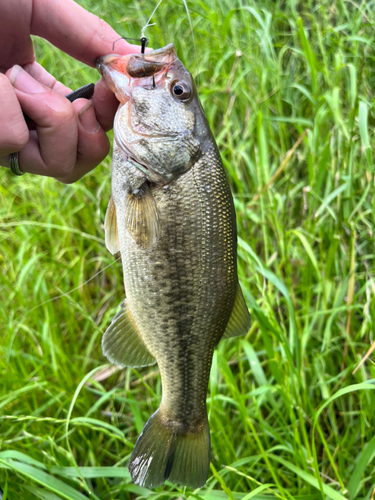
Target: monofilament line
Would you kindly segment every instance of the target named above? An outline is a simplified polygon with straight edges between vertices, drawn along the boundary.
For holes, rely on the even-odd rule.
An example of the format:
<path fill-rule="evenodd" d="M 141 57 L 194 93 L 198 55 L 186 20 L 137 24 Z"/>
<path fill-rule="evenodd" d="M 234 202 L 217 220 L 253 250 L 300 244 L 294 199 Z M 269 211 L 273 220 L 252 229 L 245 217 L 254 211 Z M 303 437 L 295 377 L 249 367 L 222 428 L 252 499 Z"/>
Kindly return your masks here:
<path fill-rule="evenodd" d="M 199 88 L 199 73 L 198 62 L 198 58 L 195 40 L 193 28 L 189 10 L 187 3 L 187 0 L 182 0 L 184 4 L 188 19 L 192 37 L 194 49 L 195 60 L 196 76 L 195 74 L 196 80 L 196 86 L 198 90 Z"/>
<path fill-rule="evenodd" d="M 187 14 L 189 25 L 191 32 L 193 42 L 195 58 L 196 66 L 196 84 L 198 89 L 199 87 L 199 70 L 197 62 L 198 60 L 197 52 L 194 34 L 193 27 L 192 23 L 189 9 L 187 4 L 187 0 L 182 0 Z M 144 33 L 147 28 L 148 27 L 153 26 L 157 23 L 154 23 L 150 24 L 150 22 L 155 13 L 159 7 L 163 0 L 159 0 L 158 4 L 157 5 L 153 11 L 146 24 L 142 29 L 141 32 L 141 37 L 145 37 Z"/>
<path fill-rule="evenodd" d="M 162 2 L 164 0 L 159 0 L 159 1 L 157 5 L 149 18 L 145 26 L 142 28 L 141 33 L 141 37 L 143 37 L 145 36 L 144 33 L 148 26 L 149 27 L 155 25 L 156 23 L 149 24 L 153 16 Z"/>

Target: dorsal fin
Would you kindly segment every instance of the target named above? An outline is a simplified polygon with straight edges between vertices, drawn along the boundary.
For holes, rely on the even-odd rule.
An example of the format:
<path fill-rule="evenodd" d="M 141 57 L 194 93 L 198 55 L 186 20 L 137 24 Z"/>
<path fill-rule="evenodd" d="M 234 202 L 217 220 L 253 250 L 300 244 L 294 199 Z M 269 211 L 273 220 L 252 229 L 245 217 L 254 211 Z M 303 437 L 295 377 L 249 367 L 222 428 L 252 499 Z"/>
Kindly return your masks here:
<path fill-rule="evenodd" d="M 111 324 L 103 335 L 102 342 L 102 347 L 103 353 L 111 363 L 125 367 L 136 367 L 154 365 L 156 361 L 147 348 L 126 304 L 125 300 L 121 305 L 121 309 L 113 319 Z"/>
<path fill-rule="evenodd" d="M 238 282 L 236 293 L 235 300 L 231 315 L 227 325 L 226 329 L 222 338 L 226 338 L 235 337 L 243 335 L 246 335 L 250 328 L 251 322 L 249 313 L 243 295 L 241 288 Z"/>
<path fill-rule="evenodd" d="M 105 241 L 107 249 L 112 253 L 110 254 L 116 254 L 119 250 L 118 232 L 117 225 L 116 208 L 112 197 L 111 195 L 108 205 L 105 217 L 104 225 L 105 231 Z"/>

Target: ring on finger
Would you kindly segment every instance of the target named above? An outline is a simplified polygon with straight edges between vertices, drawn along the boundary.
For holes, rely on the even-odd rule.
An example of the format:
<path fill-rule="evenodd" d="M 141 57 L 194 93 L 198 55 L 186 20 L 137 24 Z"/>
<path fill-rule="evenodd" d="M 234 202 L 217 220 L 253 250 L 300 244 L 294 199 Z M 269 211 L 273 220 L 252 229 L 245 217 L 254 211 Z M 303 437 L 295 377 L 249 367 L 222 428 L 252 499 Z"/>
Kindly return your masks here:
<path fill-rule="evenodd" d="M 16 152 L 10 154 L 9 162 L 9 166 L 11 171 L 14 175 L 20 176 L 24 175 L 25 171 L 24 173 L 20 168 L 18 158 L 18 152 Z"/>

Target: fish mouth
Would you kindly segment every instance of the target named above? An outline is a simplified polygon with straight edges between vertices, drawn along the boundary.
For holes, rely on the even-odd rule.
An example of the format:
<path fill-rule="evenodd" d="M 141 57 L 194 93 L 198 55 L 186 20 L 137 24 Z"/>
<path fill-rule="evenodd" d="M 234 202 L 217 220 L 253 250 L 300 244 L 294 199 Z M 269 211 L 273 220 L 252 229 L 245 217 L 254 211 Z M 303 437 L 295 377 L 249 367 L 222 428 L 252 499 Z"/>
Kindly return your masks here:
<path fill-rule="evenodd" d="M 158 74 L 167 71 L 174 62 L 178 60 L 176 50 L 173 44 L 168 44 L 167 46 L 142 54 L 131 54 L 125 55 L 111 54 L 100 57 L 96 60 L 96 67 L 101 74 L 104 80 L 120 102 L 125 104 L 131 97 L 131 92 L 133 88 L 139 85 L 143 86 L 147 78 L 152 84 L 152 79 Z"/>
<path fill-rule="evenodd" d="M 143 78 L 149 78 L 166 69 L 177 60 L 177 55 L 176 50 L 173 44 L 169 44 L 162 48 L 151 51 L 144 54 L 133 54 L 123 55 L 111 54 L 100 57 L 96 60 L 96 67 L 111 88 L 114 82 L 118 87 L 120 83 L 124 85 L 136 84 L 136 80 Z"/>
<path fill-rule="evenodd" d="M 102 72 L 102 68 L 106 66 L 112 66 L 112 68 L 122 71 L 126 70 L 127 63 L 130 63 L 130 69 L 136 61 L 141 65 L 142 63 L 145 67 L 155 65 L 155 72 L 162 66 L 171 63 L 177 59 L 177 54 L 174 45 L 171 43 L 164 47 L 150 51 L 146 53 L 139 53 L 123 55 L 111 54 L 99 57 L 96 61 L 96 66 L 99 71 Z"/>

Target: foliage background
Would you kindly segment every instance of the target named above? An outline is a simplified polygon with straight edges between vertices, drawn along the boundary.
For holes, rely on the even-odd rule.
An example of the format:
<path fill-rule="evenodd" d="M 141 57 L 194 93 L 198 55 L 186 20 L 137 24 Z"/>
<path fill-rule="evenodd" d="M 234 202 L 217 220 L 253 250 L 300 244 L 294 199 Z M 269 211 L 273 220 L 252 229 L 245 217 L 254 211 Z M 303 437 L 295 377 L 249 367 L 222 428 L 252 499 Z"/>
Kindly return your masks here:
<path fill-rule="evenodd" d="M 353 375 L 353 371 L 375 340 L 374 257 L 375 204 L 373 151 L 374 141 L 374 36 L 375 10 L 373 1 L 251 0 L 188 0 L 194 30 L 196 53 L 184 5 L 178 0 L 164 0 L 154 18 L 157 25 L 148 31 L 154 49 L 173 41 L 182 60 L 199 79 L 200 97 L 218 143 L 235 198 L 239 239 L 239 275 L 254 322 L 246 338 L 223 341 L 215 354 L 207 399 L 212 441 L 212 473 L 206 486 L 195 493 L 168 483 L 154 492 L 132 485 L 126 466 L 137 435 L 160 401 L 161 387 L 157 369 L 109 371 L 101 352 L 100 337 L 123 298 L 122 270 L 104 246 L 103 220 L 110 193 L 110 156 L 92 173 L 70 187 L 39 176 L 12 177 L 4 168 L 0 172 L 0 304 L 0 423 L 0 482 L 4 499 L 70 499 L 187 498 L 261 500 L 277 498 L 305 500 L 324 499 L 374 499 L 375 406 L 373 353 Z M 102 17 L 125 36 L 137 36 L 156 4 L 150 1 L 80 0 L 81 5 Z M 97 72 L 71 59 L 43 41 L 35 40 L 38 61 L 72 89 L 98 78 Z M 304 132 L 297 148 L 287 155 Z"/>

